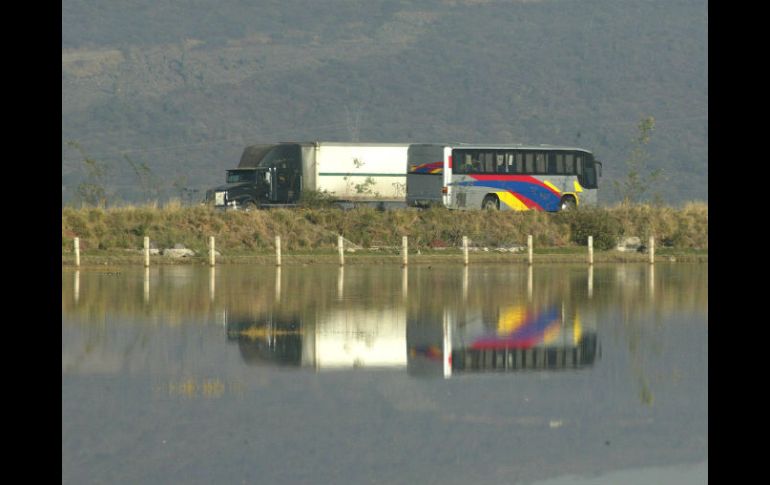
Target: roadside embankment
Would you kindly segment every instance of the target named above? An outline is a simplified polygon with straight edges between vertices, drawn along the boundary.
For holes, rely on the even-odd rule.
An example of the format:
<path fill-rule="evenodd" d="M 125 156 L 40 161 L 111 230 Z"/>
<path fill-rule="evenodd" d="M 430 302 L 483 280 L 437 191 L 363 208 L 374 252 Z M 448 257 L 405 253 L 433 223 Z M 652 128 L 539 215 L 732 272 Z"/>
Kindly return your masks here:
<path fill-rule="evenodd" d="M 62 264 L 74 265 L 73 240 L 78 237 L 83 264 L 134 264 L 140 261 L 144 236 L 150 238 L 152 248 L 161 250 L 182 246 L 195 252 L 195 256 L 186 258 L 152 257 L 157 263 L 206 262 L 209 237 L 215 237 L 218 263 L 245 262 L 270 264 L 276 235 L 281 236 L 284 263 L 335 263 L 338 235 L 345 237 L 346 263 L 382 263 L 397 260 L 403 235 L 409 238 L 410 263 L 458 257 L 463 237 L 468 236 L 472 259 L 479 261 L 526 260 L 527 236 L 532 234 L 536 261 L 584 261 L 587 236 L 594 236 L 595 262 L 645 261 L 642 251 L 622 252 L 614 249 L 623 238 L 638 237 L 644 244 L 651 235 L 655 238 L 656 256 L 679 261 L 708 261 L 708 204 L 690 203 L 678 208 L 641 205 L 586 209 L 556 213 L 531 212 L 451 211 L 444 209 L 379 211 L 371 208 L 341 209 L 285 209 L 220 212 L 204 206 L 184 207 L 174 203 L 164 207 L 134 206 L 107 208 L 62 208 Z"/>

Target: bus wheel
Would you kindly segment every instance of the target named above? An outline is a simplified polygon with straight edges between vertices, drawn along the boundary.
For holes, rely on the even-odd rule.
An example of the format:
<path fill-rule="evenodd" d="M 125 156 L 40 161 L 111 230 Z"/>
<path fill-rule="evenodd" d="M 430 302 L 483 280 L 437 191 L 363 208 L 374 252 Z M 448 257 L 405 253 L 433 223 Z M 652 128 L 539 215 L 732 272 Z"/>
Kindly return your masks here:
<path fill-rule="evenodd" d="M 482 209 L 489 210 L 499 210 L 499 200 L 497 196 L 493 195 L 487 195 L 484 199 L 482 203 Z"/>
<path fill-rule="evenodd" d="M 560 210 L 565 211 L 572 210 L 576 209 L 577 205 L 575 200 L 573 197 L 569 196 L 565 196 L 562 200 L 560 206 Z"/>

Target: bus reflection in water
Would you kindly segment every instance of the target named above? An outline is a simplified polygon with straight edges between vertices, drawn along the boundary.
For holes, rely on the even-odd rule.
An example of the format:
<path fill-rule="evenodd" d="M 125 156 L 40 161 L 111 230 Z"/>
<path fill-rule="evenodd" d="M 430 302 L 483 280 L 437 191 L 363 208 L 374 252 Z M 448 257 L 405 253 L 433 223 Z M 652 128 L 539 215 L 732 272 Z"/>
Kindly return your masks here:
<path fill-rule="evenodd" d="M 538 309 L 522 305 L 499 308 L 497 321 L 492 325 L 479 318 L 468 318 L 458 323 L 450 312 L 444 313 L 443 322 L 410 321 L 408 327 L 409 357 L 409 372 L 413 374 L 442 374 L 446 377 L 460 373 L 485 372 L 515 372 L 539 370 L 553 371 L 575 369 L 592 366 L 600 354 L 600 350 L 595 327 L 582 322 L 578 314 L 567 318 L 560 306 L 552 306 Z"/>
<path fill-rule="evenodd" d="M 255 317 L 227 318 L 227 338 L 238 345 L 242 357 L 246 364 L 303 367 L 321 371 L 359 368 L 378 369 L 406 369 L 410 375 L 448 377 L 462 373 L 487 372 L 556 371 L 592 366 L 601 353 L 595 328 L 581 321 L 579 315 L 566 316 L 560 306 L 552 306 L 538 309 L 522 305 L 503 307 L 497 310 L 497 320 L 491 321 L 472 316 L 459 318 L 447 309 L 442 315 L 417 315 L 407 318 L 404 310 L 331 310 L 303 320 L 296 314 L 266 314 Z"/>

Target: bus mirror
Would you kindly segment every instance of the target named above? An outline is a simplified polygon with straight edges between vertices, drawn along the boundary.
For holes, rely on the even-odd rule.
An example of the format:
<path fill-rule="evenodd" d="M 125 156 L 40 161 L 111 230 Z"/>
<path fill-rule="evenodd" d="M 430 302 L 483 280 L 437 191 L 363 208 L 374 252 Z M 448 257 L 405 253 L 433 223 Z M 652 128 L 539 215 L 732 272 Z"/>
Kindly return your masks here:
<path fill-rule="evenodd" d="M 597 168 L 597 173 L 600 178 L 602 175 L 602 162 L 601 162 L 597 160 L 594 162 Z"/>

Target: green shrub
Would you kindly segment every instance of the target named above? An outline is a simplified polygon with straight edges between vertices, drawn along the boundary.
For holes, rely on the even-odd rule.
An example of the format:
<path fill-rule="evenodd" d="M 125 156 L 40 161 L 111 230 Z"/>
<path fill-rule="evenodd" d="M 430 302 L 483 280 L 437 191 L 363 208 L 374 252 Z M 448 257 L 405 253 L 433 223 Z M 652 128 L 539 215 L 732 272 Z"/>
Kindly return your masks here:
<path fill-rule="evenodd" d="M 308 190 L 302 190 L 298 204 L 298 206 L 306 208 L 328 208 L 333 206 L 335 202 L 334 195 L 325 190 L 318 191 Z"/>
<path fill-rule="evenodd" d="M 593 236 L 594 248 L 602 250 L 608 250 L 614 248 L 617 244 L 618 240 L 624 233 L 621 223 L 605 209 L 594 208 L 592 209 L 583 209 L 566 213 L 571 231 L 571 239 L 575 244 L 582 245 L 587 245 L 589 235 Z"/>

